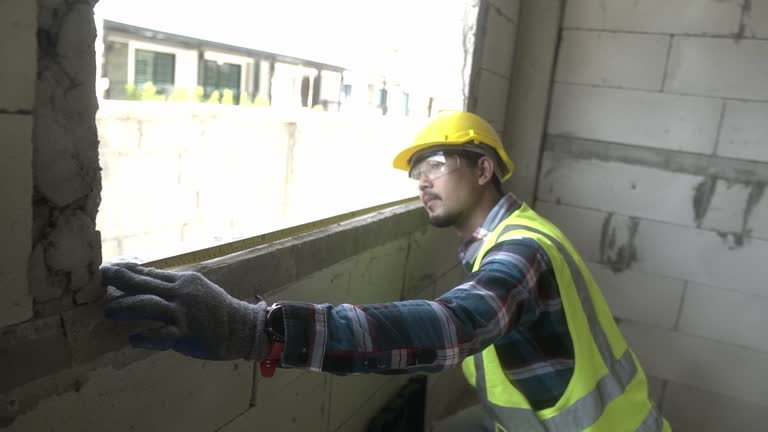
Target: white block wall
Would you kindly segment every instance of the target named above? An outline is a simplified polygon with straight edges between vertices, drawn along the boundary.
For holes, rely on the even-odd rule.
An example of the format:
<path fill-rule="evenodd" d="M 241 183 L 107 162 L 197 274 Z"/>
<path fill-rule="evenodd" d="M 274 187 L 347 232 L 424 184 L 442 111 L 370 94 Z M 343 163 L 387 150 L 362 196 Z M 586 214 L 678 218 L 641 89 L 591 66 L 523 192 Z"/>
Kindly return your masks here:
<path fill-rule="evenodd" d="M 520 7 L 520 0 L 489 0 L 481 3 L 478 13 L 478 26 L 476 36 L 476 47 L 478 51 L 474 54 L 473 75 L 473 82 L 475 99 L 468 101 L 468 110 L 476 113 L 488 121 L 497 131 L 501 137 L 506 119 L 507 103 L 507 96 L 509 91 L 518 25 L 518 18 Z"/>
<path fill-rule="evenodd" d="M 763 197 L 768 173 L 768 0 L 724 0 L 568 0 L 566 9 L 536 197 L 536 209 L 559 225 L 580 250 L 601 287 L 627 339 L 654 380 L 654 394 L 675 431 L 766 431 L 763 414 L 768 406 L 768 277 L 768 199 Z M 631 251 L 631 259 L 617 260 L 618 250 Z"/>
<path fill-rule="evenodd" d="M 27 271 L 29 256 L 32 250 L 32 199 L 33 179 L 32 166 L 33 146 L 32 142 L 33 126 L 32 109 L 34 105 L 35 73 L 37 64 L 36 50 L 37 10 L 35 3 L 22 0 L 0 1 L 0 54 L 7 58 L 13 57 L 14 61 L 4 61 L 0 71 L 0 170 L 3 180 L 0 184 L 0 193 L 4 199 L 4 211 L 0 213 L 0 236 L 3 240 L 0 250 L 0 327 L 24 321 L 33 316 L 32 298 L 29 294 Z"/>

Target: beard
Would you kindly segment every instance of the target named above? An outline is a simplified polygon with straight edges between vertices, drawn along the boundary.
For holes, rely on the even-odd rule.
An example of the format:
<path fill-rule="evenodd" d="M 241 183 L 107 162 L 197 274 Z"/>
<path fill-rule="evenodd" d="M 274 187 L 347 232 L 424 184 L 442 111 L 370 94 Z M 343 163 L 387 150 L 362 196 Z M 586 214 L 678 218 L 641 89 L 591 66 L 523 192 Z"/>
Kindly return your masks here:
<path fill-rule="evenodd" d="M 429 221 L 431 225 L 437 228 L 444 228 L 453 226 L 457 223 L 460 218 L 460 214 L 444 214 L 440 215 L 429 215 Z"/>

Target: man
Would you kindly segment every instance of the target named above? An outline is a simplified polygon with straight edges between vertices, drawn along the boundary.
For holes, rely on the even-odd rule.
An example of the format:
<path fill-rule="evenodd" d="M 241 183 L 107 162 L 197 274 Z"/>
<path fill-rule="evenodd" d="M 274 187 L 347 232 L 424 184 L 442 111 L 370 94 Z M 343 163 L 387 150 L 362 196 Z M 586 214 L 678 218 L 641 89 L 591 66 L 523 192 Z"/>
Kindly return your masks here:
<path fill-rule="evenodd" d="M 106 306 L 106 316 L 116 319 L 151 319 L 166 325 L 130 337 L 134 346 L 152 349 L 172 349 L 197 358 L 264 360 L 270 352 L 281 366 L 339 373 L 435 372 L 461 364 L 468 381 L 476 388 L 484 407 L 484 420 L 471 420 L 472 412 L 452 426 L 458 430 L 536 431 L 667 431 L 671 430 L 649 399 L 646 376 L 620 333 L 599 290 L 576 251 L 559 230 L 512 195 L 503 193 L 500 184 L 512 175 L 513 165 L 493 128 L 480 117 L 463 111 L 438 114 L 394 161 L 395 168 L 406 170 L 418 183 L 420 195 L 431 224 L 438 227 L 453 227 L 465 242 L 459 254 L 468 275 L 463 283 L 434 301 L 418 300 L 356 306 L 281 302 L 272 307 L 235 300 L 199 274 L 167 272 L 133 265 L 103 266 L 104 282 L 126 293 Z"/>

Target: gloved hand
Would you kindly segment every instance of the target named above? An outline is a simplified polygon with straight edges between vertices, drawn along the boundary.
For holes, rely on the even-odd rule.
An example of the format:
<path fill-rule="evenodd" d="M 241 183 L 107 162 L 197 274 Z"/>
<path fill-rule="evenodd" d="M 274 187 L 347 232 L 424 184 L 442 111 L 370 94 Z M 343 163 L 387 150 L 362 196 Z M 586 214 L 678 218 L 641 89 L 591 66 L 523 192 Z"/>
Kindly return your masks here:
<path fill-rule="evenodd" d="M 131 335 L 129 341 L 133 347 L 160 350 L 171 349 L 192 357 L 209 360 L 233 360 L 237 359 L 260 360 L 267 356 L 271 344 L 265 328 L 267 304 L 263 301 L 257 304 L 252 304 L 233 298 L 221 288 L 196 272 L 174 272 L 139 266 L 134 263 L 118 263 L 101 266 L 102 279 L 105 284 L 120 290 L 123 294 L 108 302 L 105 308 L 105 317 L 116 320 L 148 320 L 161 322 L 165 325 Z"/>

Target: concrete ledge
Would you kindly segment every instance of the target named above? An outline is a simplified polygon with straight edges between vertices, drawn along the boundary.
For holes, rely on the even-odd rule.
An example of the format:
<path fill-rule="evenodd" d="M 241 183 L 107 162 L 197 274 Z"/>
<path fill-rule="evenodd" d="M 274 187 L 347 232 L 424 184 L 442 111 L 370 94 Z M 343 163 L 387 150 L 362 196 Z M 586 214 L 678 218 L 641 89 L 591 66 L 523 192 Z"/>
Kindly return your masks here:
<path fill-rule="evenodd" d="M 281 287 L 365 251 L 426 227 L 427 221 L 418 203 L 411 203 L 339 224 L 336 226 L 277 242 L 225 257 L 180 269 L 200 272 L 216 283 L 221 285 L 233 296 L 243 299 L 254 299 L 258 295 L 264 295 Z"/>

